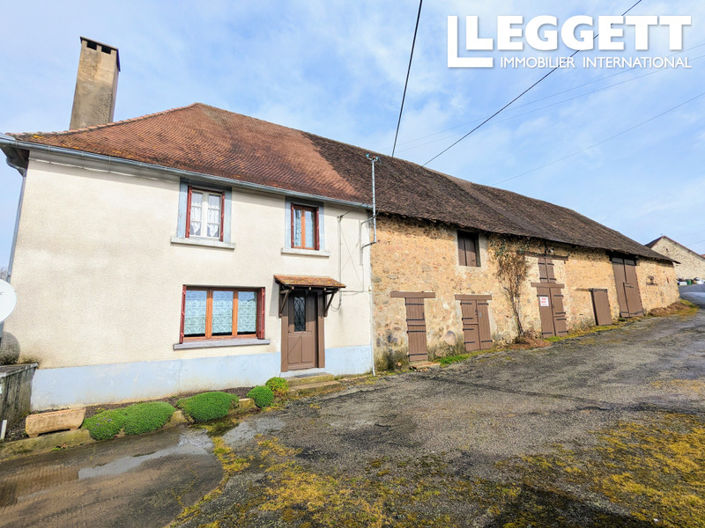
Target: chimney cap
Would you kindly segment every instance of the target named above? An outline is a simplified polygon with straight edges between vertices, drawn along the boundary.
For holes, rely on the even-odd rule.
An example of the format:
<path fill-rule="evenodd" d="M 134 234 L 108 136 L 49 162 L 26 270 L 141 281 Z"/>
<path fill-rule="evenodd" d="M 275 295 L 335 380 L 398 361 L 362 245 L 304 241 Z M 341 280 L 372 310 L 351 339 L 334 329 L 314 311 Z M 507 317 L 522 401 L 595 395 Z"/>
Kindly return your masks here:
<path fill-rule="evenodd" d="M 119 50 L 115 47 L 101 42 L 96 40 L 81 36 L 80 39 L 81 43 L 86 42 L 89 47 L 95 49 L 99 46 L 104 50 L 109 53 L 113 50 L 116 52 L 116 57 L 118 73 L 120 71 L 120 67 Z"/>

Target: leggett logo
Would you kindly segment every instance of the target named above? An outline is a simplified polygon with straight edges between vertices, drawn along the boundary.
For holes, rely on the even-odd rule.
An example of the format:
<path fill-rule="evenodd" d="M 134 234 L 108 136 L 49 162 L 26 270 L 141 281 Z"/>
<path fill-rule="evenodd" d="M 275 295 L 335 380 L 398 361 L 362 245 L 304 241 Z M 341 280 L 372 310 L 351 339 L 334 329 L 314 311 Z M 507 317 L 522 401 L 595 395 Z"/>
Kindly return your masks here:
<path fill-rule="evenodd" d="M 692 25 L 692 16 L 606 16 L 594 17 L 586 15 L 572 16 L 560 25 L 557 17 L 549 15 L 536 16 L 526 22 L 522 15 L 497 16 L 497 38 L 480 37 L 479 16 L 467 16 L 465 27 L 465 49 L 470 52 L 487 51 L 525 51 L 525 44 L 537 51 L 557 51 L 561 42 L 566 47 L 577 52 L 597 49 L 601 51 L 649 51 L 651 35 L 657 31 L 668 31 L 670 51 L 682 51 L 685 28 Z M 582 66 L 588 68 L 667 68 L 690 68 L 687 57 L 654 57 L 641 55 L 633 57 L 619 56 L 583 57 Z M 492 56 L 459 56 L 459 22 L 457 16 L 448 16 L 448 68 L 492 68 L 496 64 Z M 541 57 L 512 56 L 500 58 L 500 67 L 557 68 L 576 68 L 574 56 L 560 57 Z M 633 28 L 633 42 L 625 43 L 625 30 L 628 26 Z"/>

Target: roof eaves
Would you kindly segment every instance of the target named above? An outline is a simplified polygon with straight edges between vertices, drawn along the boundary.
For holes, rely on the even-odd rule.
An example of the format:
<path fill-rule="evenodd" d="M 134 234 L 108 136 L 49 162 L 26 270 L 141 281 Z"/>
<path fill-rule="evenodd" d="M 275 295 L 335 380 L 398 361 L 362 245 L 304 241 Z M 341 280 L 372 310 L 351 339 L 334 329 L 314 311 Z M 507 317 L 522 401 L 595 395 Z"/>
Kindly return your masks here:
<path fill-rule="evenodd" d="M 0 138 L 0 147 L 6 146 L 21 150 L 35 150 L 71 156 L 81 159 L 87 159 L 157 171 L 175 176 L 204 180 L 246 190 L 271 193 L 286 196 L 366 209 L 370 210 L 372 206 L 366 203 L 340 199 L 271 186 L 258 184 L 241 180 L 154 164 L 62 147 L 18 140 L 14 138 L 8 139 L 4 136 Z"/>

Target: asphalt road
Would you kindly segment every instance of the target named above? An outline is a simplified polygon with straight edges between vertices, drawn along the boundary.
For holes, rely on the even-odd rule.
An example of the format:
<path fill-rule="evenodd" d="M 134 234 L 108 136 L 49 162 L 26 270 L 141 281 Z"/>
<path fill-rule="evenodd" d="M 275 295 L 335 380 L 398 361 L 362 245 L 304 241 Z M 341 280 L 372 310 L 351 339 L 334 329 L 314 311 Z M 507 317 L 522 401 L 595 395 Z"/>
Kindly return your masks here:
<path fill-rule="evenodd" d="M 694 303 L 699 305 L 700 307 L 705 308 L 705 285 L 692 285 L 688 286 L 684 286 L 680 287 L 681 295 L 684 298 Z"/>

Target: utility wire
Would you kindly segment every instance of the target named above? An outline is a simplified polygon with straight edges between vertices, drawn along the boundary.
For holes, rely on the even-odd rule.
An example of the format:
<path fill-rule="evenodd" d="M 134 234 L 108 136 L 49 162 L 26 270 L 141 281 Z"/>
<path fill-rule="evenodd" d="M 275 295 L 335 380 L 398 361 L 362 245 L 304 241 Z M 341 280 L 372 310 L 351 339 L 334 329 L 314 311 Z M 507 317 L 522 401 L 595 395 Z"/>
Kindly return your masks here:
<path fill-rule="evenodd" d="M 462 141 L 501 113 L 552 74 L 559 69 L 559 67 L 555 67 L 540 78 L 517 96 L 468 132 L 460 138 L 447 147 L 424 163 L 421 166 L 425 166 L 436 159 Z M 624 16 L 644 0 L 638 0 L 633 5 L 623 12 L 621 16 Z M 571 58 L 577 55 L 581 50 L 576 50 L 569 56 Z M 594 40 L 598 39 L 599 33 L 596 33 L 593 39 Z"/>
<path fill-rule="evenodd" d="M 419 0 L 419 4 L 413 38 L 411 48 L 409 61 L 406 76 L 403 93 L 396 129 L 393 148 L 391 156 L 393 158 L 395 153 L 400 126 L 409 79 L 412 62 L 420 18 L 423 0 Z"/>
<path fill-rule="evenodd" d="M 655 120 L 704 96 L 705 92 L 701 92 L 693 97 L 647 119 L 602 140 L 579 150 L 540 166 L 533 168 L 514 176 L 494 183 L 496 185 L 510 181 L 541 169 L 555 164 L 575 156 L 587 150 L 594 148 Z"/>

